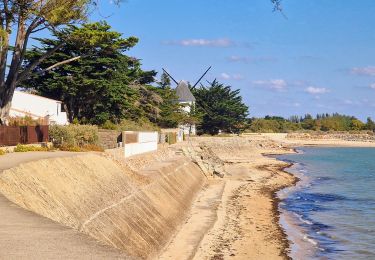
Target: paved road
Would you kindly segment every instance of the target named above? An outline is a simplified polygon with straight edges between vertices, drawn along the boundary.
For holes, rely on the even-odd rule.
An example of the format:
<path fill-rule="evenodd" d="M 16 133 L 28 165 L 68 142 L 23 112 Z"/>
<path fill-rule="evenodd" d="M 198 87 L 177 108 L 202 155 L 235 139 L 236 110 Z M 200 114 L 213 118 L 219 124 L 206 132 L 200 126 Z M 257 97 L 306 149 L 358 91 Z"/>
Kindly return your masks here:
<path fill-rule="evenodd" d="M 21 208 L 9 201 L 0 193 L 0 259 L 129 259 L 124 254 L 117 250 L 101 244 L 95 240 L 87 236 L 72 229 L 63 226 L 53 221 Z M 30 153 L 16 153 L 0 156 L 0 175 L 3 170 L 16 166 L 21 163 L 36 160 L 57 157 L 76 156 L 76 153 L 62 152 L 34 152 Z"/>
<path fill-rule="evenodd" d="M 15 153 L 9 153 L 0 157 L 0 171 L 14 167 L 20 164 L 20 163 L 24 163 L 37 160 L 50 158 L 75 156 L 82 153 L 76 153 L 68 152 L 59 151 L 55 152 L 37 152 Z"/>

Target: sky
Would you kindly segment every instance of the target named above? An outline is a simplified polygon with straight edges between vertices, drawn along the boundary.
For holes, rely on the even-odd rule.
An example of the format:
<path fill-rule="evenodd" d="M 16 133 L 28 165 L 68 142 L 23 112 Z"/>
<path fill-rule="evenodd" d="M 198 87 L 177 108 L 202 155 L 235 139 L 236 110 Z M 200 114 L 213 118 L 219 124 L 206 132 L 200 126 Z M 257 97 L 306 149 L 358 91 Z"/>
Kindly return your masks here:
<path fill-rule="evenodd" d="M 106 0 L 102 0 L 98 8 L 90 17 L 91 21 L 105 20 L 125 37 L 136 36 L 141 42 L 127 54 L 142 60 L 143 68 L 149 70 L 153 69 L 161 73 L 163 67 L 177 80 L 187 80 L 194 83 L 208 67 L 213 67 L 202 82 L 217 80 L 236 89 L 240 89 L 244 101 L 249 107 L 250 116 L 259 117 L 267 115 L 285 116 L 336 112 L 355 116 L 363 120 L 370 116 L 375 120 L 375 28 L 374 24 L 375 0 L 282 0 L 283 14 L 274 11 L 270 0 L 161 0 L 127 0 L 118 7 Z"/>

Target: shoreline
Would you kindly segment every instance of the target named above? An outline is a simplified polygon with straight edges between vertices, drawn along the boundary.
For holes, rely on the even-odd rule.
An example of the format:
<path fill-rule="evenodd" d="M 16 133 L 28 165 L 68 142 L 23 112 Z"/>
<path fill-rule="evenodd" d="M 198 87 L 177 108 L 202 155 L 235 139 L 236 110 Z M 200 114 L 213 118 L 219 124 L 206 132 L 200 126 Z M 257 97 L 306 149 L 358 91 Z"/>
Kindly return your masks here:
<path fill-rule="evenodd" d="M 290 255 L 292 245 L 286 230 L 281 223 L 281 218 L 283 213 L 281 212 L 280 205 L 282 201 L 278 194 L 279 192 L 288 188 L 296 187 L 296 185 L 302 180 L 292 173 L 286 170 L 287 169 L 292 168 L 295 164 L 295 162 L 281 160 L 276 157 L 280 156 L 285 154 L 283 153 L 271 153 L 269 154 L 263 154 L 261 155 L 270 158 L 276 159 L 276 160 L 287 164 L 278 168 L 278 171 L 283 172 L 293 177 L 293 182 L 285 185 L 271 192 L 272 201 L 273 207 L 274 220 L 277 224 L 282 235 L 280 242 L 283 246 L 283 251 L 285 259 L 294 259 Z M 297 147 L 292 147 L 293 153 L 298 154 Z M 267 165 L 264 165 L 263 168 L 267 170 Z"/>
<path fill-rule="evenodd" d="M 296 153 L 291 147 L 283 146 L 278 143 L 262 137 L 258 139 L 250 138 L 196 138 L 194 147 L 208 148 L 212 154 L 224 163 L 225 173 L 223 178 L 214 178 L 217 185 L 223 185 L 222 194 L 215 193 L 211 197 L 207 195 L 210 185 L 198 195 L 198 199 L 192 204 L 190 216 L 182 227 L 177 231 L 169 245 L 161 254 L 160 259 L 213 259 L 217 260 L 230 258 L 237 259 L 292 259 L 288 256 L 290 247 L 287 235 L 279 223 L 280 217 L 278 192 L 283 189 L 294 185 L 298 182 L 298 178 L 284 170 L 294 164 L 278 160 L 269 155 Z M 187 257 L 183 253 L 188 247 L 192 248 Z M 203 224 L 196 221 L 197 218 L 202 220 Z M 204 226 L 196 231 L 198 225 Z"/>
<path fill-rule="evenodd" d="M 294 163 L 289 163 L 288 165 L 284 167 L 280 167 L 280 169 L 279 170 L 291 175 L 294 179 L 293 183 L 289 185 L 286 185 L 274 191 L 272 195 L 273 199 L 273 208 L 275 216 L 275 220 L 279 227 L 283 235 L 282 242 L 284 244 L 284 248 L 285 258 L 288 259 L 292 259 L 290 255 L 291 251 L 291 241 L 289 241 L 289 237 L 286 231 L 280 222 L 282 212 L 280 210 L 280 202 L 282 201 L 279 197 L 277 193 L 287 188 L 295 186 L 300 180 L 299 178 L 289 172 L 285 170 L 294 166 Z"/>
<path fill-rule="evenodd" d="M 208 145 L 226 164 L 228 174 L 223 178 L 228 184 L 232 184 L 232 188 L 228 185 L 221 198 L 218 209 L 214 209 L 216 219 L 209 225 L 213 227 L 200 234 L 202 238 L 195 246 L 195 253 L 193 257 L 185 259 L 225 259 L 230 257 L 234 259 L 292 259 L 292 241 L 281 221 L 283 211 L 279 208 L 282 199 L 278 197 L 278 193 L 285 189 L 294 187 L 301 181 L 299 177 L 287 170 L 296 164 L 277 159 L 276 157 L 285 154 L 299 153 L 298 147 L 307 147 L 312 146 L 310 140 L 300 140 L 296 142 L 286 141 L 266 136 L 259 135 L 248 138 L 232 138 L 215 139 Z M 328 140 L 324 140 L 318 143 L 312 144 L 316 147 L 375 147 L 375 143 L 363 142 Z M 210 138 L 196 138 L 207 143 Z M 251 142 L 251 149 L 247 147 Z M 252 182 L 250 186 L 246 181 Z M 238 169 L 243 168 L 240 173 Z"/>

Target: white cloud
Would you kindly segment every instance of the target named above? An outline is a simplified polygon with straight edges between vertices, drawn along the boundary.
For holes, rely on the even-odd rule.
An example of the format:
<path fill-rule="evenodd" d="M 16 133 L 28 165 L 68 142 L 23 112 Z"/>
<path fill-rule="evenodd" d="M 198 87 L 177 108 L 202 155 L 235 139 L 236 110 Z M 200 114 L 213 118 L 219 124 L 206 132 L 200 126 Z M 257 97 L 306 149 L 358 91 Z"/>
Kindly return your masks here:
<path fill-rule="evenodd" d="M 222 39 L 185 39 L 177 41 L 169 41 L 165 42 L 165 44 L 172 45 L 177 45 L 187 47 L 194 46 L 198 46 L 217 47 L 230 47 L 236 45 L 235 42 L 230 39 L 224 38 L 220 38 Z"/>
<path fill-rule="evenodd" d="M 306 88 L 305 91 L 306 92 L 310 94 L 316 95 L 319 94 L 324 94 L 329 92 L 329 90 L 325 88 L 322 88 L 310 86 L 311 87 Z"/>
<path fill-rule="evenodd" d="M 220 78 L 227 80 L 231 78 L 229 74 L 225 73 L 221 73 Z"/>
<path fill-rule="evenodd" d="M 275 62 L 276 60 L 276 58 L 272 57 L 254 57 L 240 56 L 236 56 L 235 55 L 227 57 L 227 61 L 232 62 L 252 63 L 269 62 Z"/>
<path fill-rule="evenodd" d="M 352 74 L 358 75 L 375 76 L 375 66 L 368 66 L 366 67 L 355 67 L 350 70 Z"/>
<path fill-rule="evenodd" d="M 359 106 L 363 103 L 361 101 L 357 101 L 349 99 L 344 99 L 342 103 L 345 105 L 352 106 Z"/>
<path fill-rule="evenodd" d="M 236 74 L 232 75 L 232 78 L 235 80 L 243 80 L 244 78 L 244 76 L 240 74 Z"/>
<path fill-rule="evenodd" d="M 249 58 L 248 57 L 234 56 L 229 56 L 231 57 L 227 57 L 227 60 L 231 62 L 242 62 L 246 63 L 249 62 Z"/>
<path fill-rule="evenodd" d="M 251 82 L 255 85 L 263 86 L 265 87 L 279 91 L 284 91 L 288 84 L 284 79 L 272 79 L 270 80 L 258 80 Z"/>
<path fill-rule="evenodd" d="M 375 89 L 375 83 L 371 83 L 373 84 L 370 84 L 370 88 L 373 89 Z"/>
<path fill-rule="evenodd" d="M 225 73 L 221 73 L 219 77 L 220 79 L 227 80 L 243 80 L 244 78 L 244 76 L 240 74 L 230 74 L 223 72 Z"/>

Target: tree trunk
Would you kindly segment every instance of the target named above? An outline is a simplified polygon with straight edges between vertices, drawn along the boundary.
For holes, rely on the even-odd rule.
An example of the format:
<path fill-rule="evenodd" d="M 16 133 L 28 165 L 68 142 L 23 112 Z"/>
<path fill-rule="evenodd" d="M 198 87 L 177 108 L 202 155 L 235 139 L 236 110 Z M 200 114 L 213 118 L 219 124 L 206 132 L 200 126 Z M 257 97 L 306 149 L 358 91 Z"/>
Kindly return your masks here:
<path fill-rule="evenodd" d="M 10 96 L 7 92 L 6 94 L 7 91 L 1 91 L 0 89 L 0 125 L 6 125 L 8 122 L 9 114 L 11 106 L 11 102 L 13 97 L 13 95 Z"/>

